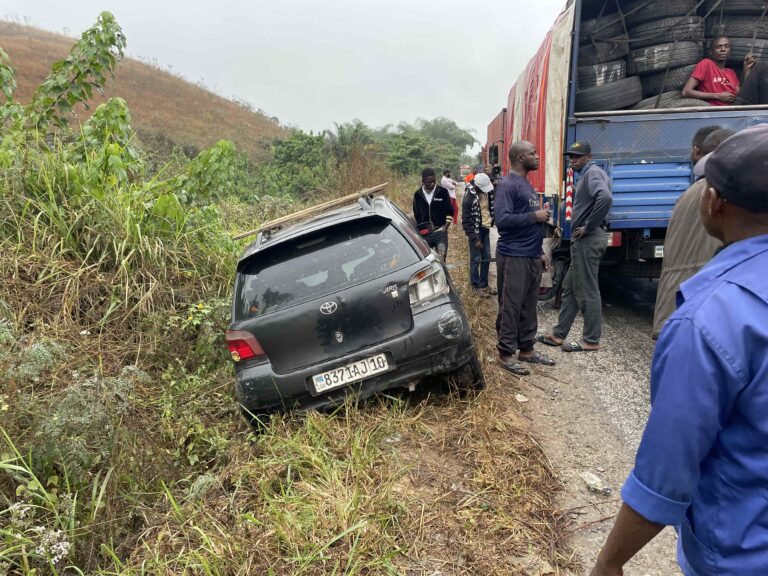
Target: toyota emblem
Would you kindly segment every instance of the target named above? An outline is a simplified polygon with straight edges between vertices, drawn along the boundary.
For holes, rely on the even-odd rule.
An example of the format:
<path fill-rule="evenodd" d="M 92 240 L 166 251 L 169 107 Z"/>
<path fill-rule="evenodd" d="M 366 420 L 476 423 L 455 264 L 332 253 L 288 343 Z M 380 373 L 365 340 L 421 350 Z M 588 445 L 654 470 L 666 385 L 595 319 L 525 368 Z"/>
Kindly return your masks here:
<path fill-rule="evenodd" d="M 322 314 L 327 315 L 333 314 L 337 309 L 338 307 L 336 303 L 337 302 L 329 301 L 324 303 L 320 306 L 320 310 Z"/>

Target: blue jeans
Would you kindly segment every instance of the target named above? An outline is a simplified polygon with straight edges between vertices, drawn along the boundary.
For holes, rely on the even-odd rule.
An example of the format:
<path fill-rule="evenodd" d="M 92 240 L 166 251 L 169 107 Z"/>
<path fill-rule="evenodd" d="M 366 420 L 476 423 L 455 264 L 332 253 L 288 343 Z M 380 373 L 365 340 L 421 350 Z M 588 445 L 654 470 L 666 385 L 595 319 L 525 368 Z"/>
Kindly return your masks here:
<path fill-rule="evenodd" d="M 474 288 L 484 288 L 488 287 L 488 278 L 491 255 L 489 228 L 481 227 L 479 236 L 482 246 L 478 248 L 472 240 L 469 241 L 469 248 L 470 258 L 469 269 L 471 286 Z"/>

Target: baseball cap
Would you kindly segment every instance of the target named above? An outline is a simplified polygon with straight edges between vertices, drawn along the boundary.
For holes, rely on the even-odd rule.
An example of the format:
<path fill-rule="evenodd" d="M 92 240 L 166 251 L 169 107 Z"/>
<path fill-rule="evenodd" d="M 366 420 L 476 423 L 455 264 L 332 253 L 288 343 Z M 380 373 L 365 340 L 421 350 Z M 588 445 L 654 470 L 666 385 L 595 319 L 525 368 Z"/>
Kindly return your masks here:
<path fill-rule="evenodd" d="M 587 155 L 592 153 L 591 146 L 589 142 L 585 141 L 576 141 L 568 148 L 567 153 L 569 155 L 582 156 Z"/>
<path fill-rule="evenodd" d="M 705 176 L 710 186 L 716 189 L 722 198 L 741 208 L 760 213 L 768 213 L 768 150 L 768 124 L 761 124 L 741 131 L 723 141 L 708 158 L 705 168 Z"/>
<path fill-rule="evenodd" d="M 484 173 L 482 173 L 475 176 L 474 181 L 475 185 L 481 190 L 486 193 L 487 193 L 493 190 L 493 186 L 488 175 Z"/>

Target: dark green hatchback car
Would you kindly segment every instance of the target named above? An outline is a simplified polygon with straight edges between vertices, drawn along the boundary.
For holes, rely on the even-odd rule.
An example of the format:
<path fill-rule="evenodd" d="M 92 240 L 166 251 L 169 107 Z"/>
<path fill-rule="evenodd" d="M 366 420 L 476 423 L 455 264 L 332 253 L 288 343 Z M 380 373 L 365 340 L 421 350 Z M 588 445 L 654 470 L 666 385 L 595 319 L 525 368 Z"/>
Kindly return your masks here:
<path fill-rule="evenodd" d="M 460 387 L 483 387 L 483 377 L 472 341 L 467 317 L 446 269 L 427 246 L 407 217 L 384 196 L 361 197 L 357 202 L 295 223 L 286 227 L 262 231 L 238 261 L 231 324 L 225 336 L 235 365 L 237 398 L 248 418 L 291 409 L 327 408 L 343 403 L 350 394 L 361 399 L 380 391 L 400 387 L 413 390 L 424 377 L 437 374 L 455 374 Z"/>

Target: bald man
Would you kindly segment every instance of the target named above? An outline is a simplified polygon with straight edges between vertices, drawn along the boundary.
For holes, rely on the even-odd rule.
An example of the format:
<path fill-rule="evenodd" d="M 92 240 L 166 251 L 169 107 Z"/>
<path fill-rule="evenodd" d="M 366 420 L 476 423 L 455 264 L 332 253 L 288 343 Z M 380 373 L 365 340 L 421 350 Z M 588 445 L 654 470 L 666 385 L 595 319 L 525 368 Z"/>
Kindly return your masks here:
<path fill-rule="evenodd" d="M 495 220 L 499 236 L 496 259 L 497 269 L 497 286 L 499 307 L 496 324 L 498 342 L 499 362 L 505 369 L 518 376 L 531 374 L 524 364 L 529 363 L 551 366 L 555 361 L 534 350 L 538 325 L 536 307 L 542 270 L 547 265 L 543 252 L 544 227 L 551 215 L 549 211 L 539 208 L 539 197 L 527 179 L 528 172 L 539 169 L 539 157 L 535 147 L 530 142 L 520 141 L 512 144 L 509 150 L 510 172 L 499 184 L 495 199 Z"/>

